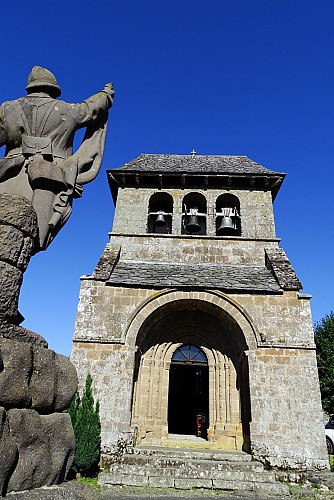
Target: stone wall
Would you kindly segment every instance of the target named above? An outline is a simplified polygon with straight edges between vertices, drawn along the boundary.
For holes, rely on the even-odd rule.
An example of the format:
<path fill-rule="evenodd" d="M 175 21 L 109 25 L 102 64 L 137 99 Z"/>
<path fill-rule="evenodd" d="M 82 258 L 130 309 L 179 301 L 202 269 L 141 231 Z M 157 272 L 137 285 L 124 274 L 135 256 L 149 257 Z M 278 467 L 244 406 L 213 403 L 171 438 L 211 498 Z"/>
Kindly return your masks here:
<path fill-rule="evenodd" d="M 279 240 L 274 238 L 263 241 L 259 241 L 254 239 L 231 238 L 223 240 L 219 237 L 184 235 L 186 236 L 162 235 L 148 235 L 144 234 L 127 236 L 123 233 L 119 235 L 112 233 L 109 245 L 114 245 L 121 248 L 121 260 L 136 260 L 169 262 L 206 263 L 216 263 L 230 265 L 255 264 L 264 265 L 265 261 L 265 257 L 264 248 L 276 248 Z"/>
<path fill-rule="evenodd" d="M 326 467 L 328 458 L 324 450 L 324 426 L 322 414 L 315 350 L 293 349 L 263 348 L 249 353 L 250 381 L 252 408 L 251 437 L 253 455 L 265 463 L 282 468 L 296 468 L 303 469 L 322 468 Z"/>

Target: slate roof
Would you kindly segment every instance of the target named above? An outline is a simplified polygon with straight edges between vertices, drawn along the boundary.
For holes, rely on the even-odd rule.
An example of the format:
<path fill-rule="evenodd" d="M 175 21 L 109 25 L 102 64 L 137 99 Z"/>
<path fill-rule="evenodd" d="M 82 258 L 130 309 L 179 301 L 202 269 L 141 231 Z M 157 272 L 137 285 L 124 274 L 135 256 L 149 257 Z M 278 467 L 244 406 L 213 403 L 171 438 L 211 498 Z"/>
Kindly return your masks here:
<path fill-rule="evenodd" d="M 301 283 L 298 278 L 285 252 L 282 248 L 278 248 L 274 249 L 266 249 L 266 265 L 275 277 L 282 289 L 287 290 L 299 290 L 303 288 Z"/>
<path fill-rule="evenodd" d="M 208 155 L 184 155 L 162 154 L 141 154 L 141 155 L 120 167 L 115 171 L 138 172 L 187 173 L 238 174 L 267 175 L 275 175 L 282 174 L 268 169 L 250 159 L 246 156 Z"/>
<path fill-rule="evenodd" d="M 124 260 L 118 262 L 107 282 L 109 284 L 127 286 L 143 286 L 157 288 L 173 287 L 192 288 L 196 287 L 218 289 L 232 291 L 258 292 L 277 293 L 281 292 L 281 288 L 269 270 L 264 266 L 240 266 L 209 264 L 172 264 L 163 262 L 129 261 Z"/>

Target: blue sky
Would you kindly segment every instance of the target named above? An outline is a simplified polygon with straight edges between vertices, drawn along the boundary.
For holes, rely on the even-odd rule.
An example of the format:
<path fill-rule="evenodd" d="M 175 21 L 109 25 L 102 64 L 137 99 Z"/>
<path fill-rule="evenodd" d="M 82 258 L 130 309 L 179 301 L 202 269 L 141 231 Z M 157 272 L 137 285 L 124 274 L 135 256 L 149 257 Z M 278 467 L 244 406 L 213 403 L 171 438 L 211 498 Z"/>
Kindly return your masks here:
<path fill-rule="evenodd" d="M 25 326 L 43 335 L 54 349 L 69 356 L 80 284 L 79 276 L 91 273 L 108 239 L 114 212 L 104 170 L 117 167 L 142 153 L 164 153 L 187 154 L 194 148 L 200 154 L 217 154 L 246 155 L 272 170 L 283 171 L 288 174 L 274 204 L 277 234 L 307 292 L 312 294 L 313 319 L 317 320 L 334 308 L 332 288 L 334 277 L 333 253 L 334 233 L 333 225 L 334 137 L 334 2 L 330 0 L 145 0 L 94 0 L 46 2 L 41 0 L 2 0 L 0 101 L 5 101 L 23 95 L 28 75 L 33 65 L 45 66 L 54 72 L 62 89 L 62 98 L 69 102 L 79 102 L 113 80 L 116 91 L 115 105 L 111 112 L 104 161 L 97 181 L 86 186 L 83 198 L 75 202 L 73 215 L 48 250 L 34 257 L 25 275 L 20 302 L 21 313 L 26 317 Z"/>

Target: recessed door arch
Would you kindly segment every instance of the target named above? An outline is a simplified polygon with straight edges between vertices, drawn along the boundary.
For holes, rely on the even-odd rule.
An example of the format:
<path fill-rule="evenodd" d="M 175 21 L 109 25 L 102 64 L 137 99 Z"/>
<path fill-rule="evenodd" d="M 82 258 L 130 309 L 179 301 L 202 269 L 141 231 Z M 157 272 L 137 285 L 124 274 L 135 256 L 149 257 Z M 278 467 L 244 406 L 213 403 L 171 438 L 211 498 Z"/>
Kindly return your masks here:
<path fill-rule="evenodd" d="M 233 319 L 210 303 L 193 300 L 181 300 L 168 303 L 155 310 L 143 323 L 138 333 L 136 342 L 137 346 L 136 365 L 134 372 L 134 387 L 132 411 L 132 425 L 137 428 L 137 443 L 157 445 L 164 444 L 164 439 L 168 438 L 169 429 L 168 406 L 170 379 L 170 371 L 173 355 L 180 346 L 189 344 L 199 347 L 204 353 L 208 363 L 209 393 L 209 423 L 207 440 L 219 442 L 219 447 L 223 449 L 249 449 L 249 431 L 250 409 L 248 369 L 246 352 L 248 348 L 243 332 Z"/>

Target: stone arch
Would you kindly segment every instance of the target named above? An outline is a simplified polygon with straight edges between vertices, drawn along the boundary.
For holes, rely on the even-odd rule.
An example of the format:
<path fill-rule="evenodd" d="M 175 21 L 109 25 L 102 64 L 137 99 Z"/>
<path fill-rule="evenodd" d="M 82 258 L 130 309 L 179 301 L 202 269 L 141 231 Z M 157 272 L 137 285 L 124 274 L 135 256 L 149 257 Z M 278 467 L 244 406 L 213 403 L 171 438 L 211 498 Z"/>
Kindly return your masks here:
<path fill-rule="evenodd" d="M 246 313 L 241 305 L 222 292 L 214 291 L 181 291 L 168 289 L 156 292 L 138 306 L 130 317 L 125 329 L 124 335 L 126 343 L 130 346 L 135 346 L 137 335 L 144 321 L 155 311 L 164 305 L 175 301 L 184 300 L 193 300 L 197 302 L 209 303 L 216 306 L 234 320 L 239 326 L 245 337 L 249 350 L 256 349 L 261 342 L 261 336 L 254 324 L 248 313 Z"/>
<path fill-rule="evenodd" d="M 181 344 L 193 344 L 199 346 L 207 356 L 209 373 L 209 418 L 208 439 L 222 449 L 249 449 L 249 439 L 250 402 L 247 358 L 245 353 L 255 342 L 253 333 L 248 332 L 249 344 L 240 324 L 244 327 L 247 323 L 241 313 L 234 311 L 234 317 L 224 308 L 219 307 L 215 302 L 223 299 L 217 296 L 203 292 L 174 292 L 156 297 L 144 305 L 134 317 L 128 330 L 127 341 L 136 348 L 136 358 L 134 374 L 134 388 L 132 410 L 132 425 L 137 428 L 137 443 L 142 442 L 149 444 L 163 444 L 168 436 L 168 405 L 169 375 L 172 355 Z"/>

